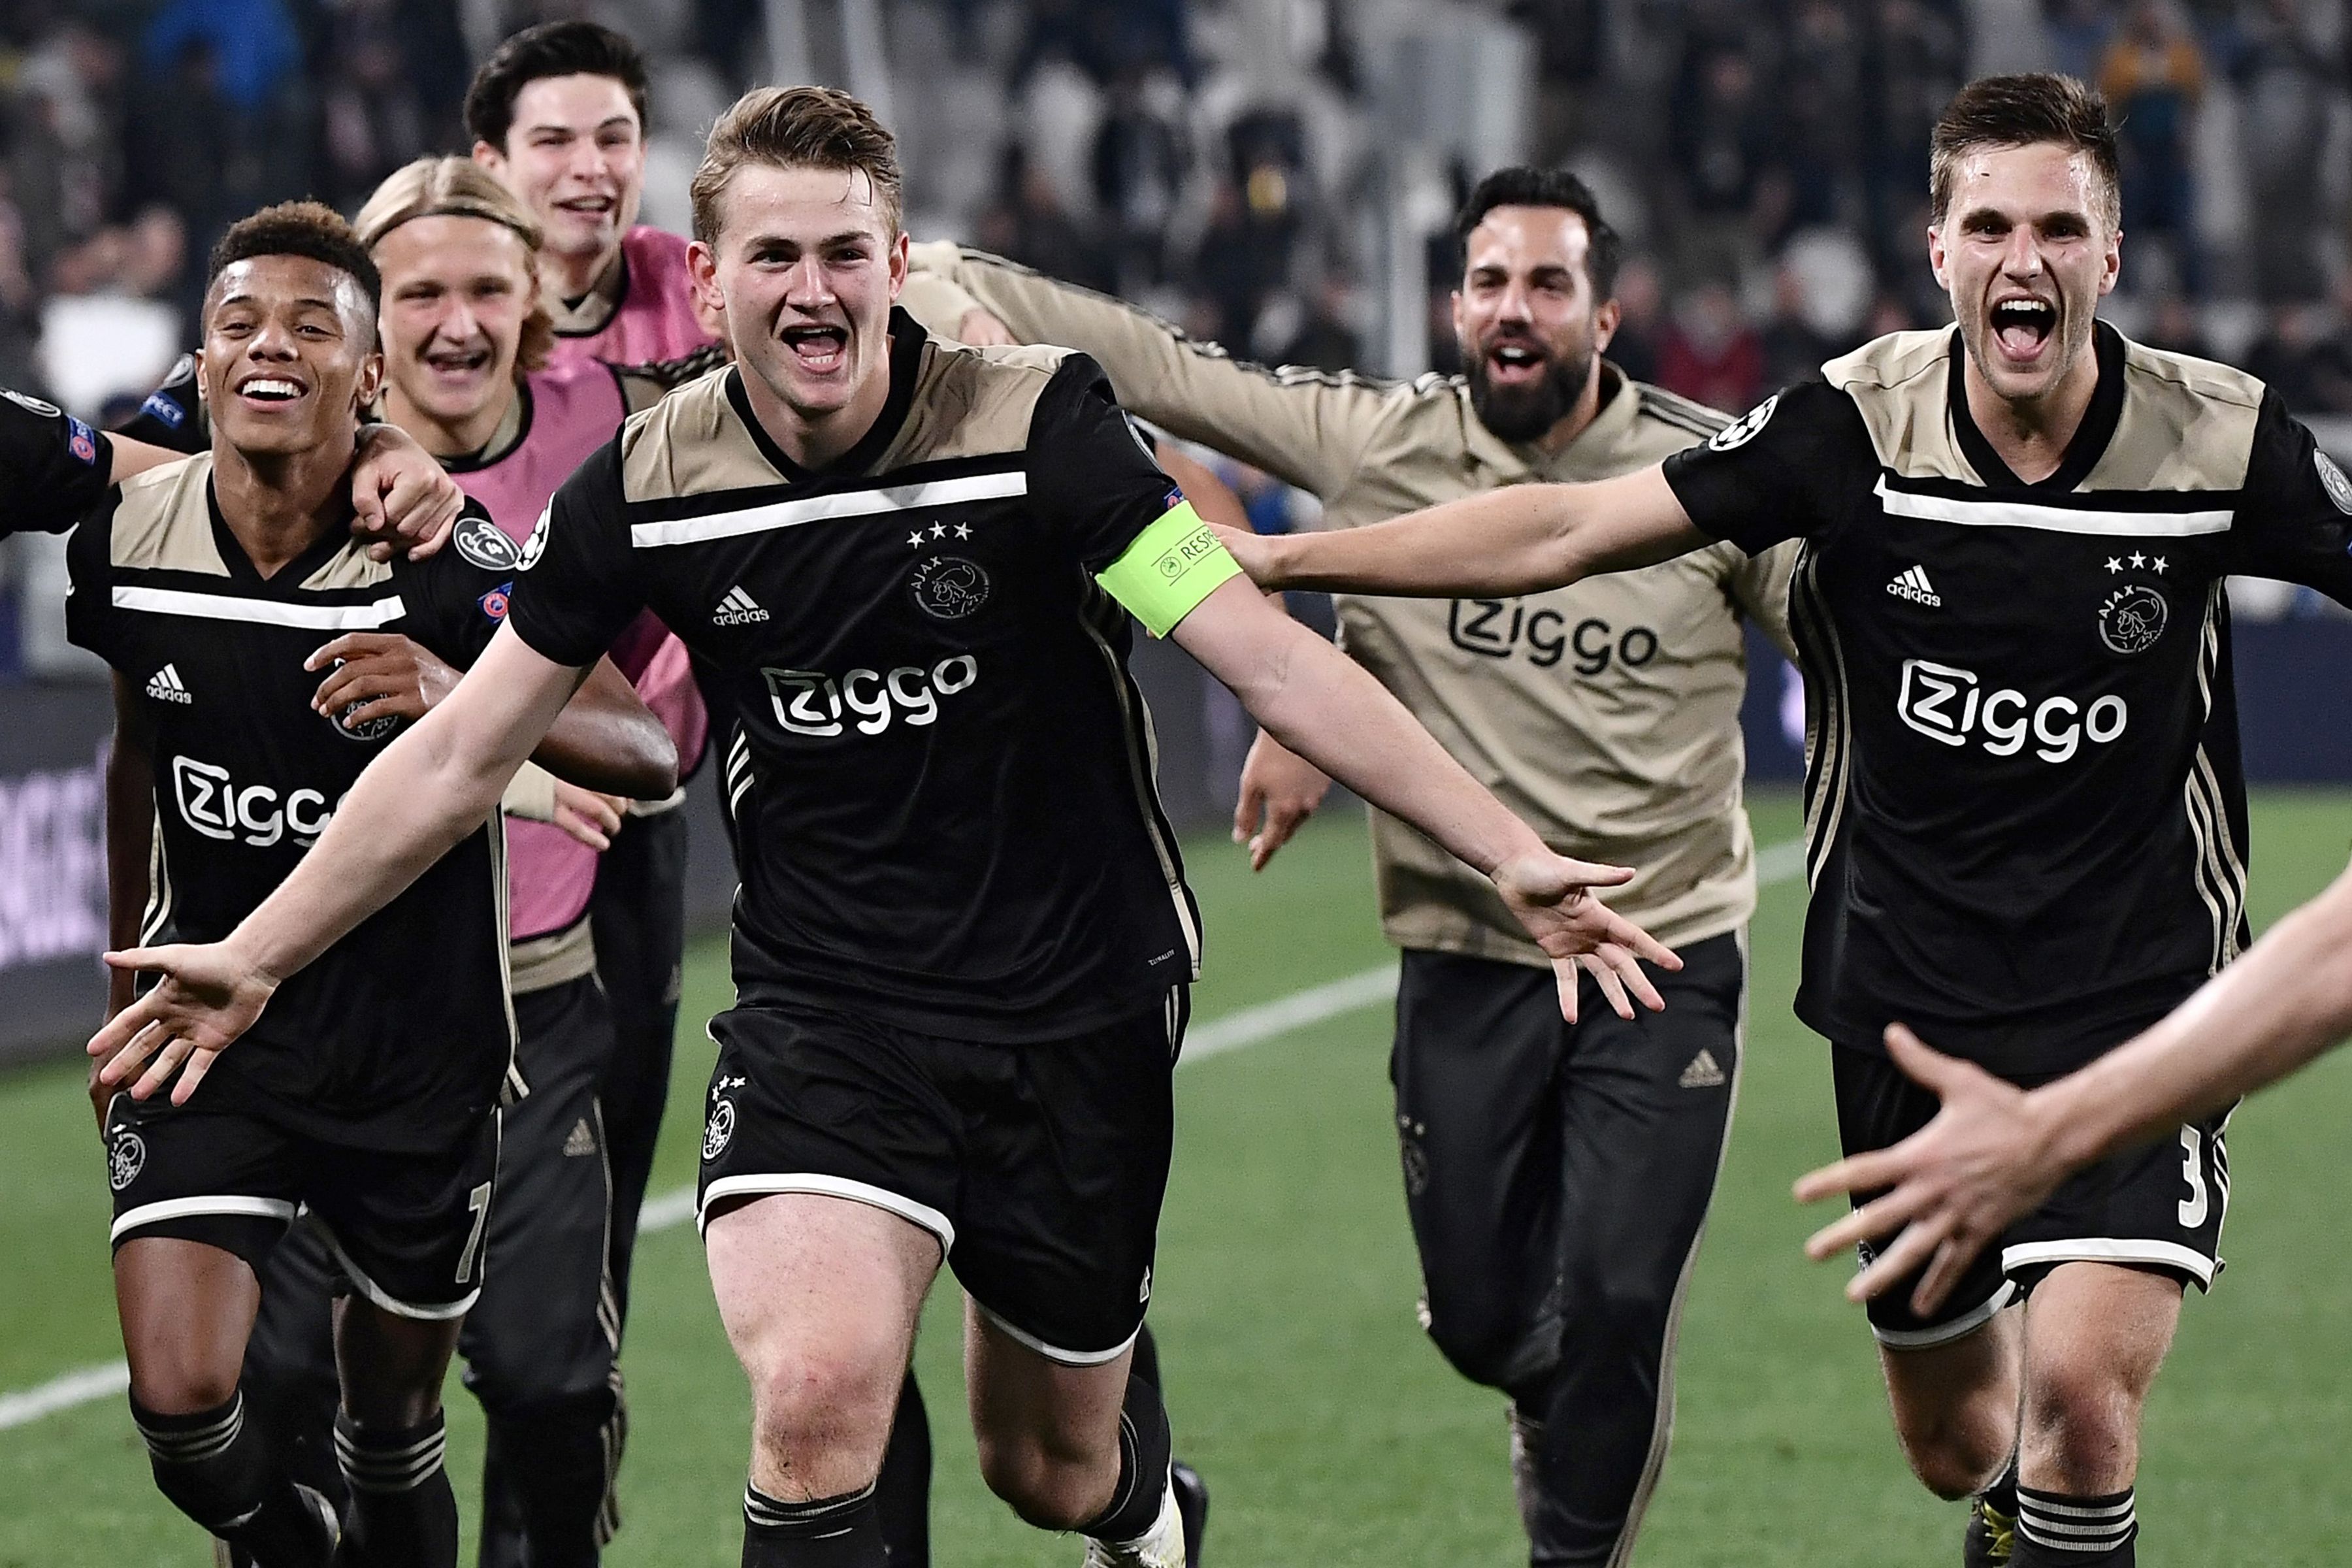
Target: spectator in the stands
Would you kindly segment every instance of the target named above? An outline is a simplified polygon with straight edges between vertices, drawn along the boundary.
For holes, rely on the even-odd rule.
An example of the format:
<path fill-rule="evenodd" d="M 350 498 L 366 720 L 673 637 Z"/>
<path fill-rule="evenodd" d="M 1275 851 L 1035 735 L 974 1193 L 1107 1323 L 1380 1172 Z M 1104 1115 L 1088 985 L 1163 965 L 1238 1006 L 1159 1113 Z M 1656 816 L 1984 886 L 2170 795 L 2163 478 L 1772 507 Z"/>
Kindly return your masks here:
<path fill-rule="evenodd" d="M 1805 279 L 1796 267 L 1785 261 L 1775 270 L 1773 310 L 1759 334 L 1763 362 L 1762 385 L 1775 389 L 1818 376 L 1821 365 L 1846 346 L 1832 339 L 1811 321 Z"/>
<path fill-rule="evenodd" d="M 1337 372 L 1357 369 L 1360 364 L 1360 348 L 1355 329 L 1349 324 L 1351 295 L 1344 279 L 1333 273 L 1325 277 L 1315 291 L 1300 328 L 1276 353 L 1277 362 Z"/>
<path fill-rule="evenodd" d="M 61 253 L 95 235 L 120 204 L 125 161 L 121 141 L 123 56 L 119 43 L 87 21 L 70 20 L 61 25 L 25 58 L 16 79 L 9 160 L 12 191 L 22 230 L 19 259 L 38 284 Z"/>
<path fill-rule="evenodd" d="M 1691 290 L 1676 307 L 1660 346 L 1657 383 L 1685 397 L 1734 415 L 1748 408 L 1761 396 L 1765 369 L 1763 346 L 1758 332 L 1744 321 L 1731 289 L 1726 281 L 1708 279 Z"/>
<path fill-rule="evenodd" d="M 180 214 L 194 234 L 208 237 L 226 227 L 247 193 L 230 185 L 230 174 L 245 146 L 236 111 L 221 84 L 221 52 L 211 37 L 193 35 L 182 39 L 160 78 L 141 84 L 138 110 L 129 121 L 126 195 L 136 205 L 160 204 Z"/>
<path fill-rule="evenodd" d="M 1752 250 L 1750 221 L 1764 184 L 1774 139 L 1773 124 L 1759 99 L 1755 66 L 1745 53 L 1725 47 L 1710 47 L 1686 68 L 1686 79 L 1678 89 L 1670 122 L 1670 142 L 1690 224 L 1684 244 L 1685 263 L 1711 271 L 1738 271 Z"/>
<path fill-rule="evenodd" d="M 2335 319 L 2329 330 L 2315 342 L 2306 357 L 2306 395 L 2311 413 L 2332 415 L 2352 415 L 2352 274 L 2347 274 L 2336 286 Z"/>
<path fill-rule="evenodd" d="M 2265 300 L 2313 297 L 2320 293 L 2324 280 L 2317 244 L 2326 183 L 2314 175 L 2313 153 L 2327 144 L 2332 110 L 2342 86 L 2342 57 L 2326 46 L 2320 5 L 2290 0 L 2266 0 L 2241 20 L 2231 74 L 2240 87 L 2239 140 L 2252 211 L 2260 215 L 2261 243 L 2251 247 L 2256 293 Z M 2342 25 L 2341 6 L 2330 5 L 2337 26 Z"/>
<path fill-rule="evenodd" d="M 1942 110 L 1967 79 L 1966 52 L 1958 26 L 1948 8 L 1916 0 L 1879 0 L 1872 68 L 1865 74 L 1863 136 L 1869 168 L 1866 240 L 1883 275 L 1916 264 L 1922 248 L 1918 237 L 1926 226 L 1926 186 L 1920 172 L 1927 166 L 1930 132 Z"/>
<path fill-rule="evenodd" d="M 2245 354 L 2242 368 L 2278 393 L 2294 413 L 2313 412 L 2316 402 L 2313 382 L 2313 351 L 2321 335 L 2315 308 L 2299 302 L 2284 301 L 2273 303 L 2265 312 L 2264 330 Z"/>
<path fill-rule="evenodd" d="M 1647 257 L 1629 257 L 1620 268 L 1615 293 L 1621 314 L 1617 330 L 1604 352 L 1605 357 L 1636 381 L 1656 383 L 1659 373 L 1660 340 L 1664 326 L 1664 289 L 1657 268 Z"/>
<path fill-rule="evenodd" d="M 1082 225 L 1070 215 L 1048 169 L 1019 142 L 1009 143 L 1001 161 L 998 200 L 979 218 L 976 236 L 982 247 L 1055 278 L 1107 292 L 1117 285 L 1106 256 Z"/>
<path fill-rule="evenodd" d="M 236 110 L 257 117 L 269 108 L 280 87 L 301 68 L 300 39 L 287 7 L 278 0 L 166 0 L 148 26 L 142 46 L 150 71 L 166 74 L 185 58 L 191 46 L 205 46 L 212 58 L 212 79 L 223 98 Z"/>
<path fill-rule="evenodd" d="M 2168 0 L 2136 0 L 2101 61 L 2098 81 L 2116 125 L 2122 170 L 2123 227 L 2139 245 L 2155 238 L 2163 242 L 2183 290 L 2194 298 L 2201 291 L 2202 273 L 2195 228 L 2195 195 L 2191 169 L 2191 138 L 2196 112 L 2204 92 L 2207 70 L 2203 54 L 2181 16 Z"/>
<path fill-rule="evenodd" d="M 1854 182 L 1864 74 L 1863 46 L 1850 7 L 1834 0 L 1803 0 L 1796 8 L 1773 97 L 1780 109 L 1779 144 L 1787 193 L 1782 231 L 1834 224 L 1841 220 Z"/>
<path fill-rule="evenodd" d="M 2152 348 L 2204 359 L 2216 358 L 2191 304 L 2178 292 L 2168 291 L 2159 296 L 2152 308 L 2147 326 L 2139 340 Z"/>
<path fill-rule="evenodd" d="M 1192 157 L 1181 85 L 1171 68 L 1138 58 L 1124 67 L 1111 87 L 1092 149 L 1091 174 L 1097 209 L 1104 215 L 1119 290 L 1130 296 L 1162 280 L 1161 241 L 1181 200 Z"/>

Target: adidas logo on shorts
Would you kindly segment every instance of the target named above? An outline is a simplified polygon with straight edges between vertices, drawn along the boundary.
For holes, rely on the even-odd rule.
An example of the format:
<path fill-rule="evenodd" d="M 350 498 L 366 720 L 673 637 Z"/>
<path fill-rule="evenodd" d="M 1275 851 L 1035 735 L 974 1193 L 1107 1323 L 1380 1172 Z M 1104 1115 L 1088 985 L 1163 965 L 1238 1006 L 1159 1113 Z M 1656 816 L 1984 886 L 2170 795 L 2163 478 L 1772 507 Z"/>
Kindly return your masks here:
<path fill-rule="evenodd" d="M 770 614 L 758 605 L 741 585 L 738 584 L 730 589 L 712 615 L 711 621 L 714 626 L 728 626 L 770 620 Z"/>
<path fill-rule="evenodd" d="M 1678 1079 L 1678 1087 L 1694 1089 L 1721 1087 L 1727 1080 L 1726 1075 L 1709 1049 L 1702 1047 L 1696 1057 L 1690 1061 Z"/>
<path fill-rule="evenodd" d="M 1942 600 L 1932 587 L 1923 567 L 1915 564 L 1888 584 L 1886 589 L 1888 593 L 1930 607 L 1940 607 Z"/>
<path fill-rule="evenodd" d="M 193 698 L 172 664 L 168 663 L 151 679 L 145 689 L 145 694 L 152 699 L 184 705 L 192 705 Z"/>

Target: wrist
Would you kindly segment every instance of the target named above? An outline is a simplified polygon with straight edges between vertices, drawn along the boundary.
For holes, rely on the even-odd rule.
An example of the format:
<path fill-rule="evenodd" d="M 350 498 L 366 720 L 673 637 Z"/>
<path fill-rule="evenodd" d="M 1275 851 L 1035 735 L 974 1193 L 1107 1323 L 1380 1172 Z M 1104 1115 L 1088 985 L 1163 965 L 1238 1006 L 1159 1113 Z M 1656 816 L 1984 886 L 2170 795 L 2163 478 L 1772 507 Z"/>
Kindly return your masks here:
<path fill-rule="evenodd" d="M 2105 1151 L 2105 1130 L 2084 1074 L 2078 1072 L 2026 1093 L 2022 1102 L 2035 1152 L 2070 1174 L 2098 1159 Z"/>
<path fill-rule="evenodd" d="M 247 929 L 249 921 L 235 929 L 222 944 L 232 970 L 256 980 L 267 989 L 273 992 L 290 970 L 298 965 L 275 963 L 265 950 L 268 945 Z"/>

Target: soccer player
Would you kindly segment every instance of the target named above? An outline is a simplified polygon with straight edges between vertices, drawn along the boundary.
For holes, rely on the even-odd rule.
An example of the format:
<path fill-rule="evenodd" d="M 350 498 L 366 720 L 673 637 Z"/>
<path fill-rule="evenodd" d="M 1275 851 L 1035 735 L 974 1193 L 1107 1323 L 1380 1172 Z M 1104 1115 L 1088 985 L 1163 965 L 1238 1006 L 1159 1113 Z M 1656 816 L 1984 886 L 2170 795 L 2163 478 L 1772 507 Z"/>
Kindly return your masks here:
<path fill-rule="evenodd" d="M 481 813 L 404 895 L 290 984 L 245 1056 L 206 1084 L 184 1075 L 163 1100 L 160 1071 L 113 1097 L 105 1117 L 117 1288 L 136 1416 L 161 1489 L 191 1518 L 267 1568 L 328 1562 L 336 1519 L 276 1464 L 237 1385 L 260 1262 L 302 1205 L 323 1226 L 347 1289 L 334 1323 L 343 1398 L 333 1442 L 352 1494 L 338 1563 L 454 1564 L 457 1515 L 441 1459 L 440 1373 L 477 1291 L 513 1042 L 502 934 L 503 855 Z M 131 480 L 73 537 L 68 633 L 115 667 L 118 731 L 108 771 L 110 887 L 117 933 L 202 940 L 230 929 L 302 859 L 369 759 L 486 645 L 504 616 L 514 579 L 451 549 L 423 563 L 373 562 L 348 534 L 348 487 L 361 410 L 377 390 L 376 270 L 340 216 L 299 203 L 269 209 L 232 227 L 212 257 L 197 371 L 212 418 L 210 452 Z M 675 748 L 615 671 L 599 670 L 538 754 L 583 784 L 635 795 L 675 787 Z M 110 1005 L 133 1005 L 122 970 Z"/>
<path fill-rule="evenodd" d="M 577 20 L 545 23 L 512 35 L 480 66 L 464 105 L 474 159 L 508 185 L 536 216 L 543 237 L 539 263 L 542 297 L 554 322 L 550 366 L 670 363 L 715 342 L 695 309 L 683 238 L 636 222 L 645 170 L 646 66 L 628 38 L 598 24 Z M 637 803 L 599 864 L 590 913 L 616 1038 L 602 1092 L 614 1192 L 611 1249 L 617 1307 L 625 1320 L 634 1241 L 667 1091 L 682 974 L 687 823 L 678 798 L 666 803 Z M 679 694 L 693 722 L 705 722 L 690 685 Z M 662 628 L 650 619 L 631 636 L 649 640 Z M 683 757 L 690 773 L 699 751 Z"/>
<path fill-rule="evenodd" d="M 1934 131 L 1928 254 L 1958 325 L 1877 339 L 1663 465 L 1583 487 L 1517 487 L 1369 530 L 1237 543 L 1267 584 L 1425 594 L 1517 593 L 1664 560 L 1726 538 L 1751 551 L 1801 539 L 1791 596 L 1809 700 L 1808 864 L 1812 884 L 1798 1015 L 1831 1040 L 1841 1135 L 1848 1154 L 1895 1145 L 1930 1121 L 1937 1103 L 1886 1058 L 1886 1026 L 1906 1021 L 1993 1076 L 2029 1085 L 2091 1062 L 2173 1008 L 2242 945 L 2246 831 L 2228 656 L 2227 574 L 2286 577 L 2352 601 L 2352 487 L 2261 382 L 2224 366 L 2143 348 L 2095 318 L 2121 266 L 2115 137 L 2098 96 L 2070 78 L 2032 75 L 1979 79 L 1954 98 Z M 2229 1186 L 2220 1117 L 2210 1113 L 2079 1172 L 2023 1218 L 1927 1313 L 1894 1289 L 1870 1301 L 1898 1433 L 1916 1474 L 1941 1497 L 1973 1496 L 1969 1561 L 2091 1567 L 2133 1561 L 2139 1414 L 2176 1328 L 2185 1285 L 2210 1286 Z"/>
<path fill-rule="evenodd" d="M 1743 1055 L 1745 927 L 1756 902 L 1752 846 L 1742 799 L 1743 616 L 1784 641 L 1790 546 L 1749 556 L 1728 542 L 1645 571 L 1524 597 L 1340 600 L 1343 646 L 1553 846 L 1643 869 L 1611 903 L 1682 954 L 1683 972 L 1656 977 L 1669 1010 L 1627 1022 L 1598 1007 L 1564 1025 L 1551 992 L 1547 960 L 1484 880 L 1395 817 L 1375 815 L 1373 837 L 1384 931 L 1403 951 L 1391 1068 L 1407 1206 L 1422 1263 L 1423 1324 L 1456 1370 L 1510 1396 L 1513 1472 L 1535 1564 L 1614 1563 L 1629 1555 L 1668 1449 L 1676 1321 L 1721 1159 Z M 1601 357 L 1614 327 L 1618 242 L 1588 187 L 1567 173 L 1509 167 L 1482 180 L 1455 219 L 1465 265 L 1454 320 L 1467 377 L 1395 384 L 1239 363 L 1118 302 L 952 246 L 914 247 L 924 309 L 968 314 L 949 329 L 1072 346 L 1100 363 L 1124 406 L 1174 431 L 1232 453 L 1319 496 L 1326 527 L 1349 528 L 1506 484 L 1628 473 L 1707 438 L 1726 417 L 1627 377 Z M 1329 779 L 1262 734 L 1244 766 L 1236 826 L 1261 868 L 1322 799 Z"/>
<path fill-rule="evenodd" d="M 614 1039 L 588 910 L 598 858 L 627 803 L 573 786 L 528 766 L 507 795 L 510 971 L 518 1028 L 517 1067 L 530 1091 L 503 1121 L 499 1197 L 483 1244 L 492 1267 L 459 1341 L 467 1381 L 488 1415 L 481 1559 L 488 1565 L 592 1563 L 619 1521 L 612 1493 L 625 1428 L 614 1367 L 619 1329 L 605 1253 L 612 1193 L 598 1088 Z M 557 484 L 613 435 L 628 409 L 655 402 L 677 372 L 618 372 L 593 362 L 544 365 L 549 330 L 533 268 L 539 226 L 511 192 L 469 159 L 425 158 L 401 169 L 374 192 L 354 225 L 383 276 L 384 412 L 446 465 L 489 517 L 470 519 L 453 547 L 475 565 L 509 573 Z M 315 1227 L 299 1225 L 263 1268 L 263 1306 L 247 1357 L 247 1381 L 296 1454 L 324 1454 L 334 1407 L 334 1373 L 325 1311 L 333 1262 Z M 683 647 L 653 623 L 653 636 L 624 638 L 614 661 L 669 731 L 681 756 L 699 751 L 701 705 L 679 700 L 691 685 Z M 333 1479 L 310 1462 L 306 1479 L 332 1496 Z M 425 683 L 434 699 L 455 682 L 452 672 Z"/>
<path fill-rule="evenodd" d="M 114 1075 L 209 1071 L 289 975 L 410 880 L 489 805 L 596 653 L 648 605 L 679 632 L 728 696 L 723 782 L 743 868 L 733 948 L 740 1005 L 719 1017 L 699 1209 L 719 1310 L 751 1384 L 754 1416 L 742 1561 L 751 1568 L 877 1568 L 885 1559 L 871 1498 L 919 1305 L 944 1258 L 966 1289 L 969 1390 L 986 1479 L 1031 1522 L 1086 1533 L 1096 1563 L 1181 1565 L 1165 1416 L 1154 1388 L 1129 1375 L 1171 1150 L 1171 1076 L 1199 948 L 1196 913 L 1150 784 L 1147 725 L 1125 664 L 1129 606 L 1189 649 L 1306 755 L 1481 867 L 1559 963 L 1561 1006 L 1573 1010 L 1580 965 L 1601 972 L 1612 1005 L 1660 1005 L 1636 955 L 1674 967 L 1672 954 L 1591 894 L 1633 874 L 1558 857 L 1475 784 L 1368 678 L 1252 591 L 1154 464 L 1082 355 L 943 344 L 890 307 L 906 271 L 894 143 L 862 103 L 827 89 L 752 91 L 719 120 L 695 180 L 697 288 L 726 320 L 736 365 L 670 395 L 566 484 L 530 544 L 510 632 L 349 796 L 298 879 L 228 942 L 117 954 L 164 978 L 91 1041 Z"/>

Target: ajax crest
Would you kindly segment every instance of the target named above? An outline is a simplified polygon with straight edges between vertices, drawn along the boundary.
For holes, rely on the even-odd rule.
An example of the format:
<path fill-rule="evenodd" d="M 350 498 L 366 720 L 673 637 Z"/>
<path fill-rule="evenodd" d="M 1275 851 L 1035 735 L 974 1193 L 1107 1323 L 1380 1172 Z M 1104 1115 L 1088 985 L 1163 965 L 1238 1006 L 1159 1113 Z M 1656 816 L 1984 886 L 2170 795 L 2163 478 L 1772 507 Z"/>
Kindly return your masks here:
<path fill-rule="evenodd" d="M 714 1100 L 709 1118 L 702 1144 L 702 1157 L 705 1161 L 717 1159 L 731 1140 L 736 1121 L 736 1111 L 730 1100 L 719 1099 Z"/>
<path fill-rule="evenodd" d="M 110 1150 L 109 1160 L 109 1178 L 111 1191 L 121 1192 L 135 1181 L 143 1167 L 146 1152 L 143 1141 L 135 1131 L 123 1131 L 116 1136 Z"/>
<path fill-rule="evenodd" d="M 2108 595 L 2099 611 L 2098 628 L 2102 642 L 2114 653 L 2126 656 L 2139 654 L 2153 646 L 2161 637 L 2168 624 L 2168 607 L 2163 595 L 2147 584 L 2126 584 Z"/>
<path fill-rule="evenodd" d="M 918 607 L 935 618 L 955 620 L 965 618 L 981 609 L 990 597 L 991 583 L 986 572 L 975 562 L 958 556 L 933 556 L 921 563 L 908 584 Z"/>

